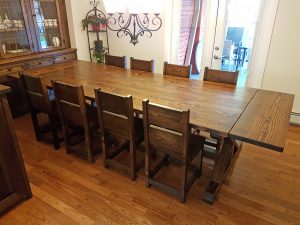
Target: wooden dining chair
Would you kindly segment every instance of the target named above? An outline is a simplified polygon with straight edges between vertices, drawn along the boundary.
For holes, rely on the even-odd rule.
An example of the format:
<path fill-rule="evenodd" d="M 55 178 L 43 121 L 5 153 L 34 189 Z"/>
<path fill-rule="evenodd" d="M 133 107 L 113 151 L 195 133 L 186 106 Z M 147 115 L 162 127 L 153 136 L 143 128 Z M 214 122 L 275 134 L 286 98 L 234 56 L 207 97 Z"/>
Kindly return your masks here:
<path fill-rule="evenodd" d="M 133 70 L 138 70 L 148 72 L 154 73 L 154 60 L 147 61 L 143 60 L 135 59 L 132 57 L 130 59 L 130 68 Z"/>
<path fill-rule="evenodd" d="M 76 86 L 69 84 L 64 83 L 57 81 L 52 81 L 52 84 L 56 98 L 56 102 L 58 110 L 62 123 L 66 146 L 67 153 L 73 153 L 81 157 L 87 158 L 88 162 L 92 164 L 95 160 L 95 156 L 100 152 L 101 148 L 100 140 L 99 125 L 97 115 L 97 111 L 94 107 L 89 105 L 85 100 L 83 86 Z"/>
<path fill-rule="evenodd" d="M 205 67 L 204 77 L 203 79 L 204 81 L 208 81 L 227 84 L 236 85 L 238 79 L 239 71 L 232 72 L 226 71 L 216 70 L 210 69 L 207 67 Z M 222 147 L 224 142 L 224 138 L 218 135 L 214 134 L 209 134 L 202 132 L 198 131 L 198 133 L 205 137 L 205 147 L 203 153 L 204 157 L 210 158 L 211 159 L 216 160 L 217 156 Z M 235 141 L 235 151 L 239 150 L 241 147 L 241 143 Z"/>
<path fill-rule="evenodd" d="M 132 180 L 135 180 L 137 176 L 137 171 L 144 166 L 144 156 L 139 161 L 137 158 L 137 147 L 144 140 L 143 131 L 143 120 L 134 117 L 132 96 L 122 96 L 101 91 L 99 88 L 95 90 L 96 101 L 101 130 L 101 140 L 103 152 L 104 164 L 105 167 L 112 167 L 125 172 L 130 176 Z M 129 166 L 114 159 L 119 156 L 129 149 Z"/>
<path fill-rule="evenodd" d="M 239 74 L 239 71 L 234 71 L 234 72 L 218 70 L 210 69 L 207 67 L 205 67 L 204 75 L 203 80 L 206 81 L 210 81 L 220 83 L 236 85 L 237 83 L 238 78 Z"/>
<path fill-rule="evenodd" d="M 126 68 L 126 57 L 124 56 L 122 57 L 110 55 L 106 54 L 105 57 L 105 64 L 108 65 L 124 68 Z"/>
<path fill-rule="evenodd" d="M 185 78 L 189 78 L 191 74 L 192 65 L 186 66 L 171 64 L 170 64 L 167 62 L 164 63 L 164 67 L 163 74 L 165 75 L 181 77 Z"/>
<path fill-rule="evenodd" d="M 64 140 L 58 136 L 58 132 L 60 125 L 60 121 L 57 110 L 55 102 L 55 97 L 53 92 L 47 89 L 47 88 L 43 81 L 43 77 L 35 77 L 21 74 L 20 76 L 26 93 L 30 110 L 31 116 L 36 138 L 37 141 L 41 141 L 45 133 L 52 132 L 52 140 L 51 140 L 53 144 L 55 149 L 60 149 L 60 143 Z M 48 117 L 49 123 L 43 124 L 40 123 L 38 117 L 40 113 L 46 114 Z"/>
<path fill-rule="evenodd" d="M 152 185 L 162 190 L 179 198 L 182 203 L 185 203 L 187 193 L 196 179 L 201 175 L 202 159 L 202 152 L 204 145 L 204 138 L 190 133 L 190 125 L 189 123 L 190 111 L 181 111 L 151 103 L 149 103 L 149 100 L 144 100 L 143 104 L 145 139 L 145 152 L 146 187 Z M 157 179 L 155 177 L 163 167 L 168 165 L 171 162 L 173 162 L 181 167 L 181 187 L 176 189 L 170 185 L 161 182 Z M 154 156 L 159 152 L 163 154 L 162 159 L 154 165 Z M 200 156 L 200 161 L 197 166 L 191 163 L 198 156 Z M 188 171 L 192 172 L 191 176 L 187 177 Z"/>

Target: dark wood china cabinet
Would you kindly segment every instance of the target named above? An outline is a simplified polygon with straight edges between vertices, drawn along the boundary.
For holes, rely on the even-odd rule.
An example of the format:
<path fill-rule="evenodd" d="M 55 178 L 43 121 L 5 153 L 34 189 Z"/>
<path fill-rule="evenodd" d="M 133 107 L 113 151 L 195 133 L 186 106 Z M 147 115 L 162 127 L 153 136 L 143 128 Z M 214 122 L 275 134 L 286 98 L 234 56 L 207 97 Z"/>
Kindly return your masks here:
<path fill-rule="evenodd" d="M 23 94 L 21 84 L 18 78 L 18 74 L 24 70 L 32 68 L 41 67 L 57 63 L 64 62 L 77 59 L 76 49 L 71 49 L 70 44 L 67 19 L 65 0 L 0 0 L 0 83 L 11 87 L 12 92 L 7 96 L 13 116 L 23 115 L 26 110 L 26 101 Z"/>
<path fill-rule="evenodd" d="M 21 202 L 31 198 L 32 194 L 20 149 L 17 138 L 15 132 L 13 122 L 6 97 L 6 96 L 11 90 L 11 88 L 0 85 L 0 217 L 6 212 L 13 207 Z"/>

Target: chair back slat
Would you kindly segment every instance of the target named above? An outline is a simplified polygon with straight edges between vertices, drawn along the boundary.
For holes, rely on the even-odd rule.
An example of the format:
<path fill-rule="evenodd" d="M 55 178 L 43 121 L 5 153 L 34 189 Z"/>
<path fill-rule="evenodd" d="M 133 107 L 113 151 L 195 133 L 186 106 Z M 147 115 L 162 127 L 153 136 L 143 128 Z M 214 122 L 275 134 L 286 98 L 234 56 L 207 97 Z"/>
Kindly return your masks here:
<path fill-rule="evenodd" d="M 81 114 L 80 105 L 72 104 L 74 103 L 67 102 L 63 100 L 60 100 L 60 107 L 61 113 L 64 119 L 69 123 L 76 125 L 83 125 L 83 119 Z"/>
<path fill-rule="evenodd" d="M 191 74 L 191 65 L 187 66 L 177 65 L 172 64 L 168 64 L 166 61 L 164 64 L 164 70 L 163 74 L 165 75 L 181 77 L 185 78 L 189 78 Z"/>
<path fill-rule="evenodd" d="M 183 133 L 185 124 L 185 119 L 186 119 L 184 114 L 182 111 L 178 111 L 174 109 L 168 108 L 158 105 L 150 103 L 149 102 L 148 109 L 148 120 L 151 125 L 153 125 L 165 128 L 174 131 Z"/>
<path fill-rule="evenodd" d="M 112 94 L 104 92 L 100 92 L 102 106 L 103 110 L 113 113 L 125 116 L 128 116 L 129 111 L 128 98 L 130 98 L 130 96 L 122 96 L 114 94 Z"/>
<path fill-rule="evenodd" d="M 84 97 L 83 86 L 75 86 L 57 81 L 52 81 L 52 85 L 55 93 L 58 110 L 63 121 L 64 121 L 68 124 L 70 123 L 74 125 L 78 125 L 83 126 L 88 123 L 87 120 L 86 108 L 85 103 Z"/>
<path fill-rule="evenodd" d="M 105 57 L 105 64 L 108 65 L 124 68 L 126 68 L 126 58 L 125 56 L 121 57 L 109 55 L 106 54 Z"/>
<path fill-rule="evenodd" d="M 205 69 L 203 81 L 209 81 L 221 83 L 236 85 L 237 83 L 239 72 L 239 71 L 232 72 L 226 71 L 217 70 L 209 69 L 207 66 Z"/>
<path fill-rule="evenodd" d="M 100 126 L 102 130 L 102 133 L 107 132 L 114 135 L 127 139 L 132 139 L 134 123 L 133 116 L 133 103 L 132 96 L 122 96 L 105 92 L 100 90 L 95 90 L 96 102 L 97 104 L 98 114 L 100 122 Z"/>
<path fill-rule="evenodd" d="M 32 109 L 34 109 L 44 113 L 49 113 L 51 109 L 46 87 L 43 83 L 42 78 L 38 77 L 35 77 L 27 75 L 21 75 L 21 77 L 27 96 L 30 105 Z"/>
<path fill-rule="evenodd" d="M 62 83 L 57 81 L 54 82 L 55 88 L 55 94 L 57 99 L 61 100 L 75 104 L 79 105 L 79 97 L 83 97 L 78 95 L 83 94 L 83 90 L 82 91 L 79 89 L 82 89 L 81 87 L 73 86 L 69 84 Z M 76 92 L 79 91 L 79 93 Z"/>
<path fill-rule="evenodd" d="M 109 132 L 111 134 L 116 135 L 120 137 L 128 138 L 129 136 L 129 121 L 127 117 L 121 116 L 117 114 L 113 114 L 106 111 L 102 111 L 103 126 L 105 130 Z"/>
<path fill-rule="evenodd" d="M 168 151 L 171 149 L 174 153 L 181 154 L 182 154 L 183 146 L 183 137 L 182 133 L 175 132 L 170 130 L 161 128 L 156 126 L 150 125 L 148 129 L 149 129 L 149 135 L 150 147 L 157 150 L 161 150 Z"/>
<path fill-rule="evenodd" d="M 138 70 L 148 72 L 154 73 L 154 60 L 150 60 L 150 61 L 135 59 L 132 56 L 130 59 L 130 68 L 133 70 Z"/>
<path fill-rule="evenodd" d="M 169 108 L 155 104 L 151 103 L 150 104 L 148 100 L 144 100 L 143 103 L 144 120 L 145 134 L 145 138 L 146 144 L 151 148 L 162 150 L 182 155 L 186 155 L 189 144 L 188 138 L 189 136 L 189 117 L 190 113 L 189 110 L 185 111 L 181 111 L 174 109 Z"/>

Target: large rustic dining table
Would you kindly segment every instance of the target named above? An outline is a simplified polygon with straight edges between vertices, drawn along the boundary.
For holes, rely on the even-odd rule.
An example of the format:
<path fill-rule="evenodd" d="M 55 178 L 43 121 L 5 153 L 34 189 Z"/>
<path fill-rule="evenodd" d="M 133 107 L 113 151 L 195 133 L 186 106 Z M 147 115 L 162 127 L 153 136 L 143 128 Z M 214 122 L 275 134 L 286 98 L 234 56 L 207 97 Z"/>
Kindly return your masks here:
<path fill-rule="evenodd" d="M 203 200 L 209 203 L 213 203 L 228 172 L 231 168 L 238 151 L 235 151 L 235 141 L 238 140 L 280 152 L 284 150 L 286 135 L 294 99 L 294 95 L 264 90 L 245 87 L 236 87 L 232 85 L 214 83 L 205 81 L 192 80 L 184 78 L 154 74 L 147 72 L 126 69 L 105 65 L 101 65 L 83 61 L 76 60 L 71 62 L 56 64 L 42 68 L 37 68 L 24 71 L 25 75 L 38 76 L 43 77 L 44 81 L 49 88 L 51 88 L 51 80 L 58 80 L 69 83 L 79 85 L 83 85 L 86 99 L 95 99 L 94 92 L 94 88 L 100 88 L 105 91 L 123 95 L 132 95 L 133 99 L 134 109 L 136 113 L 142 113 L 142 100 L 147 99 L 155 103 L 179 109 L 190 109 L 190 121 L 191 127 L 220 136 L 224 138 L 224 143 L 216 160 L 211 178 L 203 196 Z"/>

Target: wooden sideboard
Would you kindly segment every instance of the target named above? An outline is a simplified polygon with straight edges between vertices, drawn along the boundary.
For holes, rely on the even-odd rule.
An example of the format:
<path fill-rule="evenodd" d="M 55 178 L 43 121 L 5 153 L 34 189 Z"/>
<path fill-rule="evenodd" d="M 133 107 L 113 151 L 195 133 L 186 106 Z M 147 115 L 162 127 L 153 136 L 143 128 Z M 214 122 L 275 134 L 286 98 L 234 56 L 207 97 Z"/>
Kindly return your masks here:
<path fill-rule="evenodd" d="M 16 117 L 25 114 L 28 110 L 26 99 L 23 88 L 21 82 L 19 78 L 19 73 L 27 69 L 34 68 L 42 67 L 54 64 L 71 61 L 77 59 L 77 49 L 67 48 L 69 49 L 58 50 L 50 52 L 39 53 L 18 57 L 0 60 L 0 84 L 10 87 L 12 91 L 7 96 L 11 112 L 13 117 Z"/>
<path fill-rule="evenodd" d="M 7 100 L 6 95 L 12 90 L 8 87 L 0 85 L 0 185 L 0 215 L 10 209 L 17 204 L 30 198 L 32 195 L 24 164 L 15 132 L 12 117 L 9 109 Z"/>
<path fill-rule="evenodd" d="M 45 0 L 41 1 L 29 0 L 1 0 L 0 5 L 0 84 L 10 87 L 12 91 L 7 96 L 13 118 L 24 114 L 28 111 L 24 92 L 20 81 L 18 78 L 18 73 L 26 69 L 46 66 L 51 64 L 64 62 L 76 59 L 76 50 L 70 48 L 70 42 L 66 8 L 65 0 Z"/>

